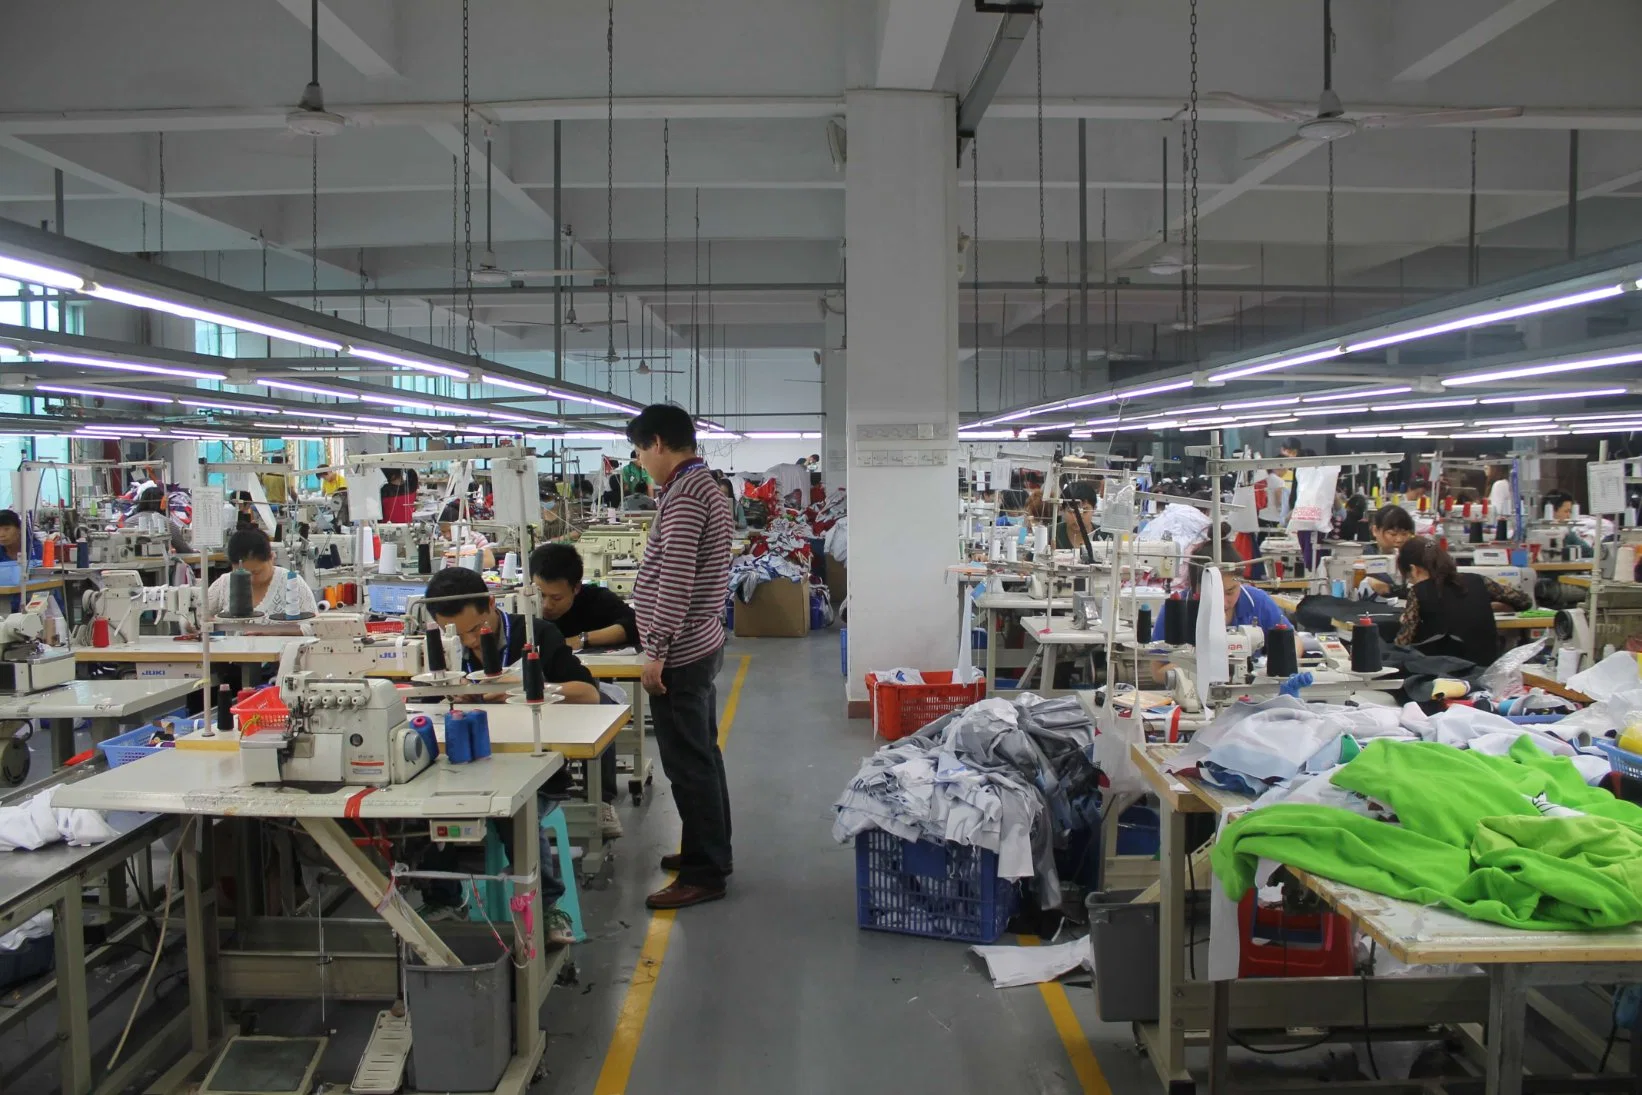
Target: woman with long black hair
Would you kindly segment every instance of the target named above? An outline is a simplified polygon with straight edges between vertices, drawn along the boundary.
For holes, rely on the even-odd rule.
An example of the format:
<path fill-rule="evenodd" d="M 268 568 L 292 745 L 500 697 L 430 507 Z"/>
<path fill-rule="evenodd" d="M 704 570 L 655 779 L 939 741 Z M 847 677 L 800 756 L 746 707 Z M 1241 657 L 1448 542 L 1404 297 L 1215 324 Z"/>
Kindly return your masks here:
<path fill-rule="evenodd" d="M 1414 537 L 1400 547 L 1396 561 L 1408 584 L 1408 601 L 1401 618 L 1397 644 L 1417 647 L 1427 654 L 1462 657 L 1482 667 L 1491 664 L 1498 655 L 1498 635 L 1494 617 L 1496 611 L 1519 611 L 1532 606 L 1530 597 L 1477 574 L 1460 572 L 1446 550 L 1431 538 Z"/>

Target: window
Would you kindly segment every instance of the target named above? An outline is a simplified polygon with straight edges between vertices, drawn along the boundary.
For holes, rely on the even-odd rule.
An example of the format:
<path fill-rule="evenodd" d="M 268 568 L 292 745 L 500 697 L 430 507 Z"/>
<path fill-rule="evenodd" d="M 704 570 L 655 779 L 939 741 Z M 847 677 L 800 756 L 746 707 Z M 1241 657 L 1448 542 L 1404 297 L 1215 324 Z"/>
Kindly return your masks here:
<path fill-rule="evenodd" d="M 195 353 L 214 356 L 237 357 L 239 331 L 217 324 L 195 320 Z"/>

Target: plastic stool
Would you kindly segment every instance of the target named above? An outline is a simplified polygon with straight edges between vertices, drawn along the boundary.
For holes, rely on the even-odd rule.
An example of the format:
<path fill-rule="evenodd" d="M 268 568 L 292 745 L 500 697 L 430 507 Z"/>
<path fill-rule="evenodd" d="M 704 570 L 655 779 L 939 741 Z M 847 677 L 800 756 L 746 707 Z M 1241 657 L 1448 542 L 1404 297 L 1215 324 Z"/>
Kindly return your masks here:
<path fill-rule="evenodd" d="M 569 842 L 567 821 L 561 806 L 556 806 L 541 818 L 540 825 L 542 829 L 553 831 L 558 857 L 560 880 L 566 890 L 554 904 L 569 916 L 576 941 L 581 942 L 586 940 L 579 900 L 579 893 L 576 869 Z"/>

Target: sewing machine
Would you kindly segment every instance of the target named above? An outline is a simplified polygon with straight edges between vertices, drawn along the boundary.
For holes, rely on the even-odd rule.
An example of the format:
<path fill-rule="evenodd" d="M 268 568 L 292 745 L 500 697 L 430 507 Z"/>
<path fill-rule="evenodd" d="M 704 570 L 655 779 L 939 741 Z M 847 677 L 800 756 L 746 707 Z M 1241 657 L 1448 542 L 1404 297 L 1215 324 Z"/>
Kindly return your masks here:
<path fill-rule="evenodd" d="M 407 782 L 432 765 L 434 758 L 422 737 L 409 726 L 405 707 L 391 682 L 379 679 L 328 679 L 291 668 L 296 651 L 288 650 L 282 659 L 279 676 L 280 697 L 290 712 L 283 727 L 263 728 L 242 736 L 239 750 L 246 779 L 252 783 L 340 783 L 348 785 L 385 786 Z"/>
<path fill-rule="evenodd" d="M 145 586 L 136 571 L 113 570 L 104 572 L 102 588 L 87 591 L 82 602 L 87 615 L 104 619 L 110 623 L 110 641 L 115 644 L 135 643 L 140 636 L 142 616 L 146 612 L 156 612 L 156 622 L 173 620 L 181 624 L 185 634 L 198 633 L 204 613 L 205 587 L 196 585 L 180 586 Z"/>
<path fill-rule="evenodd" d="M 95 531 L 87 534 L 90 565 L 99 568 L 113 566 L 142 560 L 163 559 L 169 542 L 168 536 L 154 534 L 133 530 L 116 530 L 112 531 Z"/>
<path fill-rule="evenodd" d="M 302 624 L 307 637 L 288 646 L 281 658 L 281 676 L 290 673 L 307 673 L 317 678 L 355 678 L 373 675 L 414 676 L 423 672 L 425 665 L 425 642 L 421 634 L 364 634 L 346 626 L 328 631 L 310 626 L 325 621 L 327 616 L 346 614 L 328 613 Z"/>
<path fill-rule="evenodd" d="M 1395 556 L 1372 554 L 1332 554 L 1323 558 L 1324 574 L 1330 583 L 1339 582 L 1343 584 L 1347 598 L 1356 599 L 1358 587 L 1365 578 L 1374 577 L 1395 585 L 1399 580 L 1396 573 Z"/>
<path fill-rule="evenodd" d="M 293 554 L 299 570 L 320 571 L 354 566 L 357 535 L 350 533 L 322 532 L 310 532 L 308 536 L 297 541 Z"/>
<path fill-rule="evenodd" d="M 1496 565 L 1458 566 L 1458 572 L 1477 574 L 1492 580 L 1505 587 L 1522 593 L 1532 598 L 1536 576 L 1532 568 Z"/>
<path fill-rule="evenodd" d="M 34 693 L 65 684 L 75 679 L 75 659 L 71 650 L 47 646 L 43 641 L 46 630 L 45 616 L 50 604 L 49 594 L 36 594 L 30 598 L 22 612 L 10 614 L 0 620 L 0 692 L 14 694 Z"/>
<path fill-rule="evenodd" d="M 585 577 L 589 579 L 604 579 L 617 572 L 636 571 L 642 558 L 647 532 L 636 525 L 624 524 L 589 527 L 582 535 L 576 545 L 584 561 Z"/>

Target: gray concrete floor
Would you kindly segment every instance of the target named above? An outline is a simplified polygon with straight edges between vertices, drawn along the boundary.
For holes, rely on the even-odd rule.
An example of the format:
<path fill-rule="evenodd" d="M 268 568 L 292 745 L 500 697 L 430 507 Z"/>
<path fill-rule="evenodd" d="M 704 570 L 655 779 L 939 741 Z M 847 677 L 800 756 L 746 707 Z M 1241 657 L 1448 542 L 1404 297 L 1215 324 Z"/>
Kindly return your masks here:
<path fill-rule="evenodd" d="M 858 930 L 855 921 L 854 852 L 831 840 L 832 803 L 873 743 L 868 723 L 846 719 L 836 631 L 799 639 L 736 640 L 729 647 L 719 689 L 722 705 L 743 655 L 752 658 L 725 752 L 734 813 L 736 871 L 725 901 L 678 912 L 626 1089 L 631 1095 L 782 1091 L 868 1095 L 931 1091 L 959 1094 L 1083 1092 L 1037 987 L 996 991 L 966 945 Z M 580 986 L 555 992 L 548 1005 L 547 1077 L 537 1090 L 565 1095 L 592 1095 L 649 924 L 642 897 L 664 881 L 655 860 L 677 845 L 677 817 L 660 773 L 653 794 L 642 807 L 619 806 L 626 829 L 608 888 L 582 895 L 590 940 L 575 950 Z M 1066 989 L 1114 1093 L 1157 1091 L 1150 1065 L 1133 1053 L 1127 1027 L 1098 1024 L 1088 988 Z"/>

